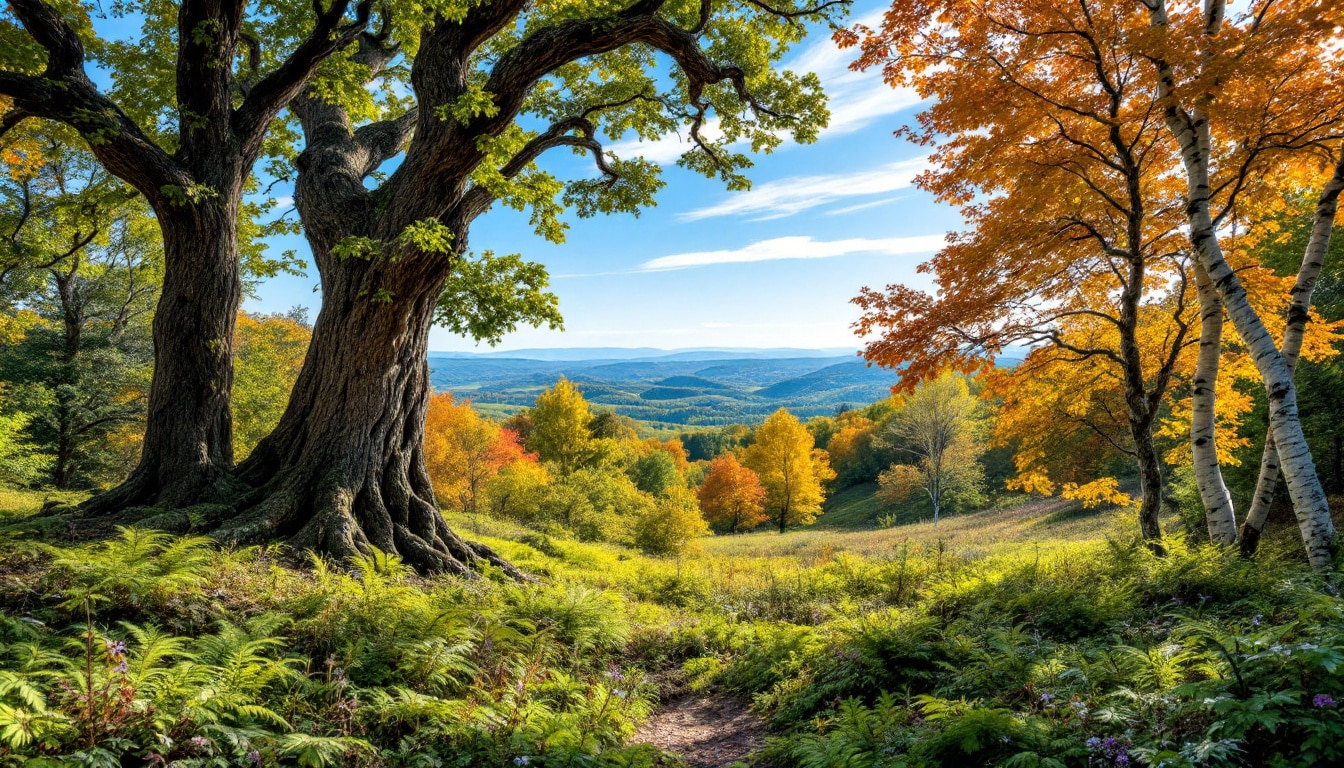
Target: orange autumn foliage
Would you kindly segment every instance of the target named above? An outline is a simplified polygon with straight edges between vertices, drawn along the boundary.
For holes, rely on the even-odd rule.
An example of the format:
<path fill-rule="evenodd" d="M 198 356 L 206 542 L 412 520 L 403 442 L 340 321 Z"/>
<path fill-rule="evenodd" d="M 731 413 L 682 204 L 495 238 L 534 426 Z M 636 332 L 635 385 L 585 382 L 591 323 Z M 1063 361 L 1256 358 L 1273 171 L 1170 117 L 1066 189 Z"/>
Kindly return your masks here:
<path fill-rule="evenodd" d="M 488 481 L 506 467 L 520 461 L 536 462 L 536 455 L 525 451 L 516 434 L 481 416 L 468 402 L 456 403 L 450 392 L 431 396 L 427 410 L 424 446 L 426 463 L 435 495 L 440 504 L 450 505 L 467 512 L 477 512 L 481 492 Z"/>
<path fill-rule="evenodd" d="M 717 529 L 728 532 L 749 531 L 769 519 L 764 509 L 766 493 L 755 472 L 741 464 L 733 454 L 725 454 L 713 459 L 703 483 L 697 491 L 702 513 L 706 520 Z"/>

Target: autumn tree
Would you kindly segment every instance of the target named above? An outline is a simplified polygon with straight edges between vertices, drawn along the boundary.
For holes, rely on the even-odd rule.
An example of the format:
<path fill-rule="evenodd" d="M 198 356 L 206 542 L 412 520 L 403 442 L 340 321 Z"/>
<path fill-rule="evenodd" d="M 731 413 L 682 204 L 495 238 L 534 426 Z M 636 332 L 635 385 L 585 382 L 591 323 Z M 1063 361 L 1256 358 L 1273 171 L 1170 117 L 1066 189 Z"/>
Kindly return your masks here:
<path fill-rule="evenodd" d="M 1335 164 L 1343 161 L 1344 105 L 1336 37 L 1344 16 L 1339 4 L 1310 2 L 1262 3 L 1229 20 L 1225 0 L 1170 5 L 1164 0 L 1142 0 L 1150 33 L 1131 44 L 1147 59 L 1144 77 L 1157 94 L 1165 127 L 1179 148 L 1188 204 L 1184 208 L 1189 241 L 1221 297 L 1227 316 L 1258 369 L 1269 399 L 1273 451 L 1277 452 L 1310 561 L 1318 569 L 1330 567 L 1335 527 L 1299 420 L 1291 356 L 1281 351 L 1224 252 L 1222 229 L 1237 218 L 1241 198 L 1255 199 L 1256 186 L 1296 169 L 1320 168 L 1324 157 L 1335 174 L 1318 183 L 1324 191 L 1317 209 L 1317 224 L 1303 264 L 1304 280 L 1299 283 L 1289 324 L 1301 323 L 1332 229 L 1342 180 Z"/>
<path fill-rule="evenodd" d="M 825 452 L 814 448 L 813 436 L 800 421 L 786 410 L 780 408 L 755 430 L 754 442 L 743 451 L 743 464 L 755 472 L 766 493 L 766 508 L 782 535 L 788 525 L 810 525 L 821 513 L 825 494 L 823 484 L 834 477 Z"/>
<path fill-rule="evenodd" d="M 1290 372 L 1295 373 L 1307 334 L 1308 324 L 1312 317 L 1311 306 L 1314 293 L 1331 246 L 1340 195 L 1344 190 L 1344 145 L 1335 149 L 1338 158 L 1332 175 L 1325 182 L 1318 195 L 1296 280 L 1291 291 L 1291 303 L 1286 314 L 1286 321 L 1280 346 L 1280 352 Z M 1247 555 L 1255 554 L 1277 488 L 1281 464 L 1272 427 L 1265 437 L 1257 483 L 1251 502 L 1240 531 L 1242 552 Z"/>
<path fill-rule="evenodd" d="M 232 401 L 235 451 L 240 458 L 245 458 L 260 440 L 268 434 L 278 422 L 303 363 L 312 331 L 307 323 L 305 310 L 297 308 L 289 313 L 268 315 L 241 313 L 236 323 L 233 347 L 236 355 Z"/>
<path fill-rule="evenodd" d="M 977 433 L 980 404 L 971 394 L 964 378 L 949 373 L 915 387 L 888 429 L 888 438 L 917 459 L 914 464 L 895 464 L 880 475 L 881 496 L 892 502 L 903 501 L 915 492 L 925 492 L 933 505 L 933 523 L 937 526 L 941 509 L 947 500 L 976 496 L 984 487 L 984 472 L 979 460 L 984 450 Z"/>
<path fill-rule="evenodd" d="M 730 453 L 719 456 L 711 462 L 703 483 L 697 490 L 700 507 L 706 520 L 718 529 L 728 532 L 739 532 L 752 530 L 771 517 L 765 511 L 766 493 L 754 471 L 741 464 L 735 455 Z"/>
<path fill-rule="evenodd" d="M 831 437 L 826 448 L 832 468 L 836 473 L 836 486 L 842 488 L 874 480 L 884 468 L 883 463 L 886 452 L 878 442 L 878 426 L 872 419 L 855 415 L 840 422 L 838 430 Z"/>
<path fill-rule="evenodd" d="M 936 295 L 901 285 L 865 290 L 855 300 L 865 311 L 855 331 L 869 338 L 864 355 L 885 366 L 903 366 L 901 387 L 936 378 L 943 370 L 984 371 L 1010 345 L 1030 346 L 1056 361 L 1112 368 L 1123 395 L 1124 441 L 1140 473 L 1142 499 L 1138 514 L 1141 532 L 1158 549 L 1162 469 L 1152 434 L 1178 362 L 1190 341 L 1194 298 L 1188 279 L 1189 246 L 1181 235 L 1183 191 L 1171 176 L 1175 153 L 1165 136 L 1156 94 L 1134 76 L 1147 62 L 1141 54 L 1111 43 L 1135 15 L 1119 3 L 982 2 L 971 5 L 944 0 L 895 3 L 876 29 L 860 27 L 838 34 L 840 43 L 861 45 L 860 67 L 880 66 L 892 86 L 911 86 L 932 103 L 902 135 L 932 149 L 933 168 L 916 182 L 944 202 L 960 206 L 969 226 L 920 269 L 935 275 Z"/>
<path fill-rule="evenodd" d="M 481 416 L 469 402 L 456 403 L 450 393 L 431 395 L 426 419 L 425 448 L 426 463 L 436 498 L 469 513 L 478 512 L 480 500 L 490 480 L 507 466 L 527 458 L 514 433 Z"/>

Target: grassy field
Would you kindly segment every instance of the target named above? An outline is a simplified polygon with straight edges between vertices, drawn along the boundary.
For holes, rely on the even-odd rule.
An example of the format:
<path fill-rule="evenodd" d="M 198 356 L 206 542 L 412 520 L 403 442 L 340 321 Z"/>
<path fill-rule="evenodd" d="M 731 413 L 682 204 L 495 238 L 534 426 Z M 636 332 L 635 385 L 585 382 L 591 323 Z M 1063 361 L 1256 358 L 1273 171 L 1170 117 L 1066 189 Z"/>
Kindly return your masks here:
<path fill-rule="evenodd" d="M 1032 500 L 1007 509 L 994 509 L 943 518 L 936 527 L 931 521 L 898 525 L 886 528 L 853 529 L 856 522 L 868 520 L 856 513 L 841 521 L 823 514 L 814 527 L 793 529 L 782 535 L 764 530 L 749 534 L 711 537 L 700 541 L 704 552 L 715 557 L 734 557 L 746 555 L 790 558 L 802 563 L 838 553 L 848 553 L 869 558 L 890 556 L 904 546 L 953 548 L 964 553 L 986 552 L 1004 547 L 1011 548 L 1072 541 L 1101 539 L 1107 536 L 1127 536 L 1132 523 L 1125 510 L 1107 509 L 1083 510 L 1078 504 L 1059 499 Z M 837 517 L 865 507 L 882 508 L 870 495 L 836 510 Z M 866 487 L 861 486 L 850 491 L 863 491 Z"/>

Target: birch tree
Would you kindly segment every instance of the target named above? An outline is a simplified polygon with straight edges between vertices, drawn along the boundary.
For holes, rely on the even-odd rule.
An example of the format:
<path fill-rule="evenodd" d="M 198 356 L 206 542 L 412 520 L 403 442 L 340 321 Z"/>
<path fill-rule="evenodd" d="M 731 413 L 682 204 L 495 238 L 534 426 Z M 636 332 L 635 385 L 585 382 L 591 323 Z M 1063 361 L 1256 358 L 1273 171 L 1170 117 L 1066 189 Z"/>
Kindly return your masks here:
<path fill-rule="evenodd" d="M 1181 4 L 1173 14 L 1165 0 L 1142 0 L 1153 35 L 1137 41 L 1151 65 L 1149 69 L 1162 109 L 1164 123 L 1178 145 L 1187 188 L 1185 209 L 1189 239 L 1201 264 L 1221 296 L 1227 315 L 1259 371 L 1269 399 L 1270 429 L 1310 562 L 1320 570 L 1330 566 L 1334 542 L 1334 525 L 1298 416 L 1292 364 L 1280 351 L 1261 316 L 1255 310 L 1235 270 L 1227 263 L 1219 238 L 1219 225 L 1234 215 L 1237 199 L 1285 157 L 1321 152 L 1344 132 L 1344 108 L 1325 85 L 1338 66 L 1331 49 L 1342 11 L 1334 4 L 1260 2 L 1229 25 L 1224 0 L 1210 0 L 1200 8 Z M 1215 141 L 1215 122 L 1224 133 L 1252 123 L 1237 111 L 1251 109 L 1256 115 L 1256 131 L 1248 136 L 1238 130 L 1235 141 Z M 1221 197 L 1221 211 L 1215 213 L 1211 203 Z"/>

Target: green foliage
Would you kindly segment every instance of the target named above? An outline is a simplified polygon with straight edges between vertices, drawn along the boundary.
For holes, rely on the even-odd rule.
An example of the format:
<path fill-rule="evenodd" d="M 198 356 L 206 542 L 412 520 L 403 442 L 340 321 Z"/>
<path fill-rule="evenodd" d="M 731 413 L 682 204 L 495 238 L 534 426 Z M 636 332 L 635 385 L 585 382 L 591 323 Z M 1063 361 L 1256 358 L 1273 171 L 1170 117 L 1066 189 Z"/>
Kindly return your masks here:
<path fill-rule="evenodd" d="M 24 486 L 33 484 L 46 474 L 52 462 L 52 455 L 43 453 L 28 440 L 26 431 L 32 421 L 32 417 L 26 413 L 16 412 L 4 413 L 0 412 L 0 482 Z"/>
<path fill-rule="evenodd" d="M 21 127 L 5 137 L 6 173 L 0 175 L 0 227 L 9 234 L 0 262 L 0 381 L 6 390 L 0 396 L 0 418 L 6 419 L 5 433 L 23 429 L 21 440 L 29 446 L 13 453 L 12 482 L 30 482 L 41 477 L 61 489 L 98 487 L 119 480 L 138 456 L 139 422 L 143 419 L 152 361 L 151 320 L 164 258 L 155 223 L 147 206 L 107 173 L 67 130 L 45 125 Z"/>
<path fill-rule="evenodd" d="M 709 534 L 709 527 L 702 516 L 700 508 L 694 494 L 684 487 L 673 487 L 657 500 L 656 505 L 646 510 L 635 522 L 634 543 L 642 552 L 652 555 L 668 555 L 679 554 L 690 549 L 695 539 Z"/>
<path fill-rule="evenodd" d="M 8 764 L 121 764 L 358 766 L 493 765 L 533 764 L 608 767 L 655 764 L 656 750 L 624 747 L 636 720 L 650 712 L 653 688 L 641 671 L 624 665 L 621 655 L 630 633 L 625 600 L 611 592 L 575 584 L 559 587 L 417 580 L 397 557 L 378 552 L 354 562 L 352 572 L 337 572 L 316 559 L 307 573 L 280 566 L 255 549 L 216 554 L 195 541 L 126 529 L 118 540 L 94 547 L 50 548 L 50 560 L 24 549 L 0 551 L 6 571 L 23 576 L 4 585 L 0 598 L 7 607 L 19 592 L 64 595 L 24 620 L 0 613 L 0 760 Z M 72 614 L 79 623 L 61 630 Z"/>
<path fill-rule="evenodd" d="M 639 489 L 654 496 L 661 496 L 678 487 L 685 488 L 673 459 L 666 451 L 654 450 L 639 458 L 631 469 L 632 479 Z"/>
<path fill-rule="evenodd" d="M 436 304 L 435 323 L 458 334 L 495 345 L 522 323 L 537 327 L 544 325 L 553 330 L 563 329 L 563 319 L 558 308 L 558 298 L 548 290 L 549 276 L 544 264 L 524 261 L 517 253 L 498 257 L 491 251 L 485 251 L 476 258 L 462 257 L 450 275 Z"/>

